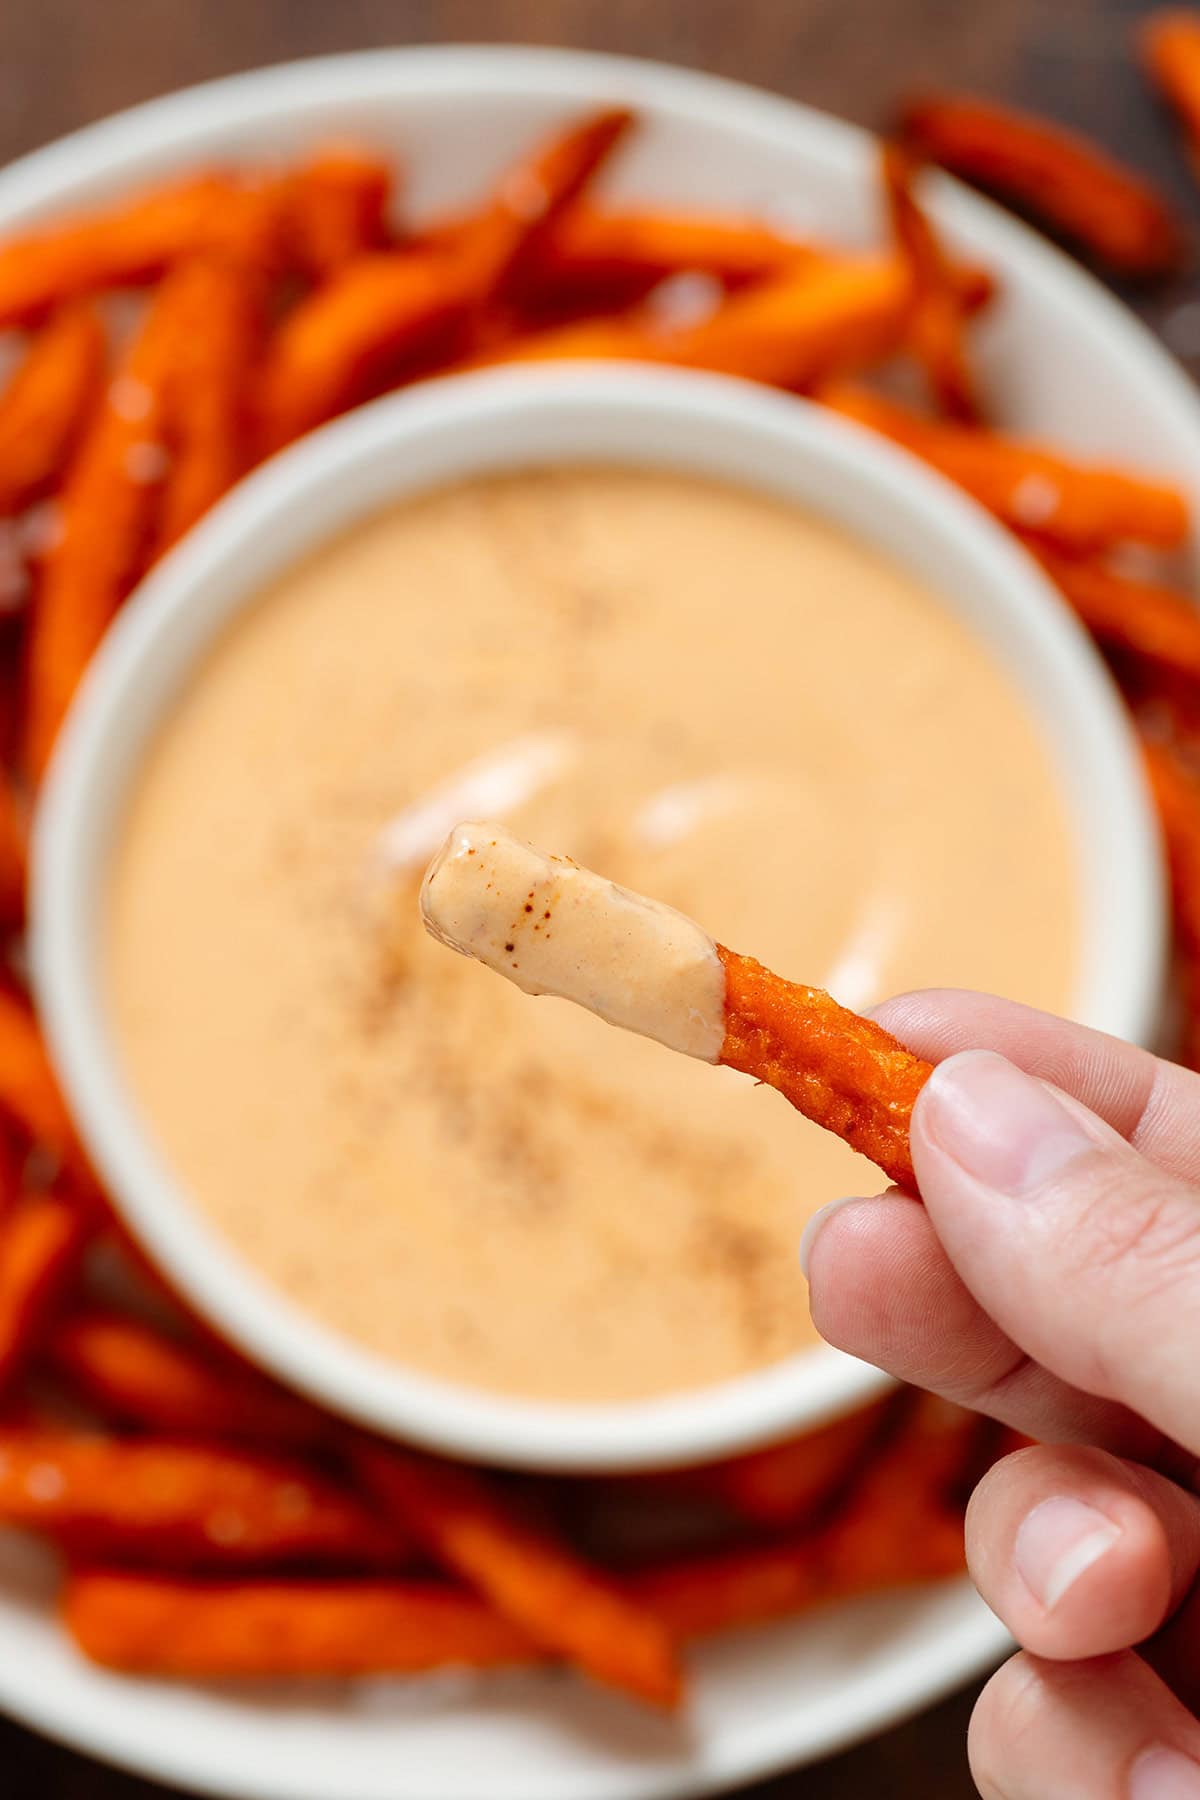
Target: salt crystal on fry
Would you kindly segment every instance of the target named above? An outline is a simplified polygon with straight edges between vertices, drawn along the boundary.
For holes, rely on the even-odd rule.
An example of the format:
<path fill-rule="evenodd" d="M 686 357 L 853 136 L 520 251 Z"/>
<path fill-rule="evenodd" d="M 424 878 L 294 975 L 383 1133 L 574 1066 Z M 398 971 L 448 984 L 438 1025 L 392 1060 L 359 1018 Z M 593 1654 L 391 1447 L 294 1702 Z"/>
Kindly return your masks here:
<path fill-rule="evenodd" d="M 245 1522 L 241 1514 L 231 1508 L 217 1510 L 205 1520 L 204 1529 L 206 1537 L 214 1543 L 224 1545 L 234 1545 L 244 1539 L 246 1532 Z"/>
<path fill-rule="evenodd" d="M 294 1522 L 305 1518 L 311 1510 L 310 1496 L 296 1483 L 285 1483 L 275 1491 L 275 1510 L 279 1519 Z"/>
<path fill-rule="evenodd" d="M 65 1490 L 65 1479 L 61 1470 L 51 1463 L 34 1464 L 28 1471 L 25 1482 L 26 1490 L 32 1499 L 39 1502 L 51 1503 L 61 1497 Z"/>
<path fill-rule="evenodd" d="M 28 510 L 19 523 L 21 546 L 26 556 L 35 559 L 41 558 L 60 543 L 63 535 L 63 514 L 61 506 L 54 500 L 46 500 Z"/>
<path fill-rule="evenodd" d="M 125 375 L 115 378 L 108 389 L 108 405 L 118 417 L 128 422 L 136 422 L 147 417 L 153 407 L 153 395 L 147 385 L 133 377 Z"/>
<path fill-rule="evenodd" d="M 151 485 L 164 479 L 170 465 L 170 458 L 162 445 L 154 442 L 144 441 L 130 445 L 124 457 L 124 469 L 129 479 L 137 484 Z"/>
<path fill-rule="evenodd" d="M 1032 528 L 1042 525 L 1054 518 L 1060 506 L 1061 496 L 1058 488 L 1047 476 L 1037 473 L 1031 473 L 1021 479 L 1013 489 L 1010 496 L 1011 512 L 1020 522 Z"/>
<path fill-rule="evenodd" d="M 500 193 L 501 203 L 521 220 L 534 221 L 542 217 L 547 208 L 550 196 L 546 184 L 533 169 L 518 167 L 513 169 L 501 184 Z"/>
<path fill-rule="evenodd" d="M 656 328 L 669 331 L 683 329 L 708 322 L 716 313 L 724 298 L 724 289 L 716 278 L 699 270 L 671 276 L 656 285 L 648 297 L 646 305 L 650 321 Z"/>

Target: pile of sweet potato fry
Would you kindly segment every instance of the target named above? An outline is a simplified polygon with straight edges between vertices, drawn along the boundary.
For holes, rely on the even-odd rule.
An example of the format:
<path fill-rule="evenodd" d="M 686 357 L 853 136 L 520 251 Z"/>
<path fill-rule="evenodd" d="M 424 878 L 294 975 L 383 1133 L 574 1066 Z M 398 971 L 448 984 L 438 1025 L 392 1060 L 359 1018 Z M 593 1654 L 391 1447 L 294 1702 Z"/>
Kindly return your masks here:
<path fill-rule="evenodd" d="M 907 1394 L 796 1441 L 698 1471 L 603 1482 L 536 1480 L 465 1467 L 366 1437 L 241 1365 L 142 1267 L 148 1303 L 115 1307 L 95 1286 L 96 1251 L 121 1235 L 73 1131 L 19 978 L 28 813 L 74 689 L 111 620 L 143 573 L 255 462 L 346 409 L 409 381 L 498 361 L 615 356 L 721 371 L 805 394 L 897 442 L 959 485 L 1029 546 L 1110 660 L 1144 736 L 1174 880 L 1185 1058 L 1200 1067 L 1200 614 L 1172 568 L 1192 525 L 1186 499 L 1152 472 L 1102 466 L 991 429 L 971 353 L 974 321 L 1004 299 L 995 279 L 944 244 L 921 204 L 922 163 L 934 160 L 1012 201 L 1121 276 L 1155 277 L 1179 265 L 1187 237 L 1167 203 L 1092 145 L 1051 125 L 952 95 L 913 100 L 880 155 L 881 241 L 872 254 L 792 238 L 756 219 L 606 206 L 595 183 L 637 123 L 620 107 L 569 124 L 456 217 L 408 222 L 397 207 L 397 171 L 366 148 L 335 145 L 293 168 L 199 170 L 87 217 L 58 220 L 0 246 L 0 323 L 17 348 L 0 404 L 0 525 L 5 559 L 0 645 L 6 728 L 0 744 L 0 918 L 11 972 L 0 992 L 0 1523 L 41 1534 L 63 1550 L 63 1621 L 85 1653 L 117 1668 L 186 1677 L 343 1673 L 561 1661 L 659 1707 L 680 1700 L 683 1650 L 694 1637 L 961 1568 L 963 1496 L 1003 1440 L 988 1425 Z M 1143 58 L 1200 157 L 1200 15 L 1168 14 L 1146 27 Z M 638 1517 L 682 1508 L 690 1518 L 687 1553 L 636 1555 Z"/>

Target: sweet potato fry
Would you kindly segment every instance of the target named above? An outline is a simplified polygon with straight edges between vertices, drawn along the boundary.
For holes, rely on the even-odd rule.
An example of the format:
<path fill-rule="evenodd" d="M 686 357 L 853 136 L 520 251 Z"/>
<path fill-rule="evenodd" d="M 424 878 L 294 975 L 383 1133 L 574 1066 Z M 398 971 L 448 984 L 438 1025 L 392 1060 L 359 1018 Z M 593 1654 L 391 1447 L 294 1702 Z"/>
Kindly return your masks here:
<path fill-rule="evenodd" d="M 132 1671 L 192 1677 L 400 1672 L 453 1664 L 482 1666 L 535 1661 L 546 1654 L 545 1642 L 492 1610 L 485 1600 L 430 1582 L 202 1582 L 87 1569 L 69 1578 L 63 1617 L 82 1650 L 96 1661 Z M 936 1401 L 923 1401 L 916 1416 L 865 1477 L 842 1513 L 825 1531 L 644 1569 L 626 1583 L 632 1604 L 652 1611 L 665 1627 L 687 1638 L 786 1615 L 814 1605 L 880 1588 L 948 1576 L 963 1567 L 961 1516 L 951 1492 L 970 1453 L 976 1422 Z"/>
<path fill-rule="evenodd" d="M 503 176 L 487 204 L 455 234 L 453 252 L 465 287 L 476 309 L 501 301 L 537 256 L 542 242 L 570 204 L 582 193 L 634 121 L 626 108 L 613 107 L 599 111 L 557 133 Z"/>
<path fill-rule="evenodd" d="M 1200 957 L 1189 956 L 1185 953 L 1181 957 L 1177 975 L 1177 984 L 1181 1002 L 1182 1020 L 1177 1060 L 1185 1067 L 1200 1072 Z"/>
<path fill-rule="evenodd" d="M 683 1054 L 736 1068 L 777 1089 L 801 1112 L 876 1162 L 894 1181 L 915 1190 L 908 1135 L 913 1105 L 932 1068 L 875 1023 L 840 1006 L 825 991 L 787 981 L 717 943 L 699 926 L 660 902 L 628 891 L 568 858 L 540 850 L 497 824 L 469 822 L 455 826 L 426 869 L 419 900 L 426 929 L 444 946 L 479 961 L 532 994 L 553 994 L 589 1009 L 611 1024 L 651 1038 Z M 555 921 L 540 937 L 542 918 Z"/>
<path fill-rule="evenodd" d="M 708 319 L 678 327 L 644 314 L 584 322 L 505 343 L 483 360 L 504 361 L 622 358 L 701 368 L 799 390 L 882 360 L 900 345 L 910 312 L 911 282 L 907 271 L 893 258 L 841 258 L 794 270 L 729 295 Z"/>
<path fill-rule="evenodd" d="M 527 287 L 540 298 L 610 307 L 639 300 L 656 283 L 679 274 L 701 271 L 732 287 L 778 274 L 785 269 L 819 260 L 823 252 L 748 218 L 660 211 L 607 211 L 578 201 L 544 235 L 525 271 Z"/>
<path fill-rule="evenodd" d="M 0 398 L 0 516 L 17 513 L 52 489 L 61 479 L 79 435 L 98 398 L 106 356 L 104 333 L 96 313 L 85 304 L 66 306 L 34 338 Z"/>
<path fill-rule="evenodd" d="M 92 1307 L 75 1311 L 59 1325 L 48 1348 L 52 1364 L 93 1406 L 121 1423 L 153 1432 L 242 1441 L 273 1450 L 307 1451 L 329 1443 L 331 1423 L 319 1412 L 229 1357 L 222 1360 L 198 1346 L 179 1341 L 119 1313 Z"/>
<path fill-rule="evenodd" d="M 1106 650 L 1130 654 L 1160 674 L 1194 684 L 1200 677 L 1200 610 L 1190 596 L 1169 587 L 1124 576 L 1096 562 L 1057 555 L 1034 542 L 1030 546 L 1088 630 Z"/>
<path fill-rule="evenodd" d="M 27 661 L 26 772 L 35 780 L 41 777 L 74 691 L 116 610 L 136 578 L 148 547 L 166 460 L 163 446 L 167 382 L 187 334 L 194 329 L 189 273 L 185 268 L 169 277 L 157 291 L 145 319 L 123 359 L 75 459 L 62 497 L 60 531 L 45 560 L 31 618 Z"/>
<path fill-rule="evenodd" d="M 1143 743 L 1146 766 L 1160 821 L 1169 875 L 1177 965 L 1176 984 L 1181 1003 L 1181 1025 L 1178 1058 L 1188 1068 L 1200 1069 L 1200 778 L 1172 745 L 1145 738 Z"/>
<path fill-rule="evenodd" d="M 267 352 L 259 395 L 259 425 L 263 449 L 270 452 L 370 395 L 411 362 L 451 342 L 466 313 L 466 293 L 461 275 L 447 257 L 399 250 L 357 257 L 295 309 L 283 322 Z"/>
<path fill-rule="evenodd" d="M 230 176 L 210 173 L 184 178 L 138 198 L 11 238 L 0 249 L 0 329 L 33 322 L 64 301 L 109 289 L 156 280 L 178 257 L 206 248 L 224 232 L 239 186 Z"/>
<path fill-rule="evenodd" d="M 372 1569 L 399 1568 L 411 1559 L 411 1544 L 398 1529 L 382 1524 L 362 1502 L 301 1462 L 179 1440 L 122 1440 L 43 1429 L 0 1432 L 0 1521 L 44 1534 L 77 1556 L 190 1571 L 294 1565 Z"/>
<path fill-rule="evenodd" d="M 1179 946 L 1186 955 L 1200 960 L 1200 780 L 1170 745 L 1149 739 L 1142 740 L 1146 766 L 1163 833 L 1171 885 L 1175 931 Z"/>
<path fill-rule="evenodd" d="M 1189 505 L 1177 488 L 1118 469 L 1081 463 L 1037 445 L 987 430 L 930 419 L 865 387 L 840 382 L 822 390 L 821 399 L 835 410 L 874 429 L 925 460 L 1015 531 L 1035 533 L 1047 542 L 1077 555 L 1090 555 L 1126 540 L 1163 548 L 1181 545 L 1189 530 Z"/>
<path fill-rule="evenodd" d="M 16 1135 L 7 1123 L 0 1121 L 0 1233 L 9 1218 L 15 1211 L 22 1192 L 22 1181 L 24 1157 L 19 1148 Z"/>
<path fill-rule="evenodd" d="M 0 927 L 12 927 L 20 925 L 24 918 L 26 893 L 27 861 L 26 823 L 23 809 L 10 778 L 0 772 Z"/>
<path fill-rule="evenodd" d="M 74 1130 L 52 1070 L 35 1019 L 28 1005 L 13 992 L 0 989 L 0 1111 L 32 1141 L 47 1146 L 62 1160 L 74 1163 L 79 1159 Z"/>
<path fill-rule="evenodd" d="M 973 1416 L 924 1396 L 909 1423 L 870 1466 L 834 1520 L 821 1531 L 676 1560 L 643 1571 L 632 1580 L 631 1590 L 673 1631 L 685 1639 L 802 1612 L 815 1605 L 880 1589 L 943 1578 L 964 1567 L 961 1507 L 953 1490 L 969 1456 L 977 1424 Z"/>
<path fill-rule="evenodd" d="M 671 1707 L 680 1699 L 681 1677 L 671 1637 L 651 1615 L 625 1596 L 613 1580 L 580 1560 L 565 1546 L 530 1524 L 501 1488 L 482 1473 L 408 1451 L 363 1444 L 354 1459 L 365 1486 L 452 1575 L 469 1583 L 515 1626 L 549 1651 L 565 1657 L 598 1679 L 660 1706 Z"/>
<path fill-rule="evenodd" d="M 769 1527 L 806 1525 L 861 1468 L 864 1460 L 881 1433 L 890 1408 L 888 1401 L 849 1414 L 805 1435 L 717 1464 L 702 1472 L 703 1486 L 748 1522 Z"/>
<path fill-rule="evenodd" d="M 387 237 L 386 215 L 393 184 L 392 168 L 384 159 L 350 145 L 328 145 L 287 178 L 283 227 L 288 260 L 308 276 L 321 281 L 360 255 L 382 247 Z"/>
<path fill-rule="evenodd" d="M 664 360 L 799 389 L 842 372 L 868 366 L 888 356 L 899 344 L 911 312 L 912 286 L 908 272 L 893 259 L 865 259 L 822 263 L 733 295 L 712 318 L 672 335 Z"/>
<path fill-rule="evenodd" d="M 474 1596 L 433 1581 L 347 1582 L 301 1580 L 199 1581 L 92 1569 L 70 1575 L 62 1602 L 63 1621 L 82 1652 L 97 1663 L 132 1673 L 195 1679 L 415 1673 L 445 1667 L 485 1668 L 538 1661 L 540 1653 L 527 1637 Z"/>
<path fill-rule="evenodd" d="M 659 336 L 649 322 L 635 315 L 621 314 L 610 317 L 588 318 L 502 338 L 499 342 L 473 354 L 466 363 L 467 368 L 518 362 L 553 362 L 583 360 L 667 361 Z"/>
<path fill-rule="evenodd" d="M 966 311 L 961 283 L 930 222 L 916 199 L 914 187 L 918 164 L 905 147 L 895 142 L 885 142 L 881 150 L 884 193 L 896 247 L 911 271 L 915 299 L 910 330 L 911 347 L 926 376 L 931 395 L 940 412 L 959 421 L 975 421 L 979 415 L 967 354 L 965 335 Z"/>
<path fill-rule="evenodd" d="M 41 1346 L 60 1305 L 75 1280 L 96 1222 L 91 1208 L 79 1200 L 58 1195 L 24 1194 L 0 1225 L 0 1392 L 9 1389 Z"/>
<path fill-rule="evenodd" d="M 717 946 L 726 977 L 726 1033 L 719 1060 L 777 1089 L 803 1114 L 837 1135 L 880 1166 L 890 1179 L 914 1193 L 916 1186 L 908 1139 L 913 1104 L 932 1067 L 909 1052 L 879 1026 L 842 1007 L 821 990 L 785 981 L 752 959 Z"/>
<path fill-rule="evenodd" d="M 1029 114 L 971 98 L 938 94 L 913 100 L 902 112 L 903 139 L 921 156 L 1013 203 L 1122 275 L 1147 278 L 1171 271 L 1180 261 L 1183 236 L 1171 208 L 1147 180 L 1120 164 L 1087 138 Z"/>
<path fill-rule="evenodd" d="M 1145 71 L 1177 115 L 1184 131 L 1193 171 L 1200 177 L 1200 16 L 1195 11 L 1179 8 L 1154 13 L 1144 22 L 1139 35 L 1139 48 Z"/>
<path fill-rule="evenodd" d="M 590 310 L 611 311 L 635 304 L 660 282 L 689 272 L 709 275 L 731 289 L 831 260 L 843 260 L 845 253 L 783 234 L 748 217 L 652 210 L 632 211 L 598 208 L 584 199 L 571 204 L 544 236 L 524 270 L 519 299 L 533 311 L 586 313 Z M 964 313 L 972 317 L 990 303 L 995 291 L 995 280 L 983 268 L 963 266 L 951 269 Z M 436 223 L 419 234 L 421 246 L 445 253 L 465 227 L 460 219 Z"/>
<path fill-rule="evenodd" d="M 242 258 L 211 255 L 181 263 L 176 273 L 177 349 L 164 375 L 163 430 L 169 464 L 162 491 L 155 554 L 164 553 L 233 485 L 249 461 L 249 385 L 263 330 L 263 272 Z"/>

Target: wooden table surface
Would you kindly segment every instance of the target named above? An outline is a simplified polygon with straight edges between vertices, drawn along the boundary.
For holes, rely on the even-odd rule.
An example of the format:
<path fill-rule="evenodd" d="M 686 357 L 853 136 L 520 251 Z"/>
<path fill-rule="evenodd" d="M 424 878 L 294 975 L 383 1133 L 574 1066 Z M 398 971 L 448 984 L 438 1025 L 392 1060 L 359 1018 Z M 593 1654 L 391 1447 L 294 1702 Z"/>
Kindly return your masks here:
<path fill-rule="evenodd" d="M 1129 59 L 1129 38 L 1147 0 L 989 0 L 982 6 L 955 0 L 595 0 L 100 0 L 10 0 L 0 8 L 0 162 L 122 107 L 197 81 L 294 57 L 368 47 L 440 41 L 547 44 L 638 54 L 739 78 L 875 126 L 885 121 L 897 92 L 924 85 L 951 84 L 1024 101 L 1098 135 L 1154 174 L 1200 217 L 1179 156 Z M 965 1739 L 973 1688 L 920 1718 L 825 1764 L 755 1787 L 754 1800 L 966 1800 L 975 1793 L 966 1764 Z M 170 1791 L 100 1767 L 0 1719 L 0 1789 L 8 1800 L 170 1800 Z M 1154 324 L 1181 300 L 1179 289 L 1144 303 Z"/>

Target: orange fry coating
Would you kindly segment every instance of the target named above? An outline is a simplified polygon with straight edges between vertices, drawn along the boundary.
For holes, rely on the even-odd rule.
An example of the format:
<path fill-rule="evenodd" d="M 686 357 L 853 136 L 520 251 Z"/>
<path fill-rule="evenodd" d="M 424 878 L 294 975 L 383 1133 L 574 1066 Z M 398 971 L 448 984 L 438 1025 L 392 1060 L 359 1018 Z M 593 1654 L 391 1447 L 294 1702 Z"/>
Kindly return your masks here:
<path fill-rule="evenodd" d="M 248 462 L 248 389 L 262 331 L 263 271 L 240 258 L 213 256 L 182 262 L 175 275 L 176 351 L 164 376 L 163 430 L 169 461 L 162 492 L 156 551 L 160 555 L 204 515 L 238 478 Z"/>
<path fill-rule="evenodd" d="M 199 1581 L 98 1570 L 77 1572 L 67 1583 L 64 1620 L 85 1654 L 110 1666 L 148 1673 L 194 1677 L 401 1672 L 453 1664 L 488 1666 L 539 1660 L 545 1649 L 482 1599 L 433 1582 Z M 655 1565 L 626 1581 L 630 1602 L 653 1612 L 663 1627 L 686 1638 L 776 1618 L 828 1601 L 891 1586 L 949 1576 L 963 1567 L 961 1515 L 953 1491 L 970 1457 L 977 1421 L 936 1400 L 922 1399 L 914 1416 L 859 1484 L 841 1514 L 823 1531 Z"/>
<path fill-rule="evenodd" d="M 264 450 L 272 451 L 373 393 L 407 363 L 448 343 L 465 316 L 465 294 L 461 276 L 446 256 L 415 251 L 378 252 L 356 258 L 294 309 L 281 325 L 267 353 L 259 396 L 260 431 Z"/>
<path fill-rule="evenodd" d="M 1131 276 L 1155 276 L 1176 267 L 1181 253 L 1181 232 L 1170 207 L 1148 181 L 1119 163 L 1087 138 L 1029 114 L 968 97 L 936 94 L 914 100 L 903 110 L 902 123 L 904 140 L 926 158 L 1018 205 L 1119 273 Z"/>
<path fill-rule="evenodd" d="M 0 1435 L 0 1521 L 42 1532 L 77 1555 L 187 1570 L 305 1563 L 328 1567 L 399 1568 L 408 1558 L 409 1546 L 400 1533 L 383 1526 L 363 1503 L 302 1463 L 187 1442 L 106 1439 L 50 1430 L 19 1430 Z"/>
<path fill-rule="evenodd" d="M 93 1230 L 94 1220 L 89 1208 L 74 1200 L 56 1195 L 24 1195 L 0 1225 L 0 1391 L 9 1388 L 39 1349 L 76 1277 Z"/>
<path fill-rule="evenodd" d="M 85 304 L 65 306 L 34 338 L 0 398 L 0 516 L 18 512 L 53 488 L 62 476 L 77 439 L 99 395 L 106 355 L 104 332 L 94 311 Z"/>
<path fill-rule="evenodd" d="M 704 321 L 675 327 L 646 315 L 582 323 L 516 340 L 499 348 L 486 360 L 515 361 L 616 357 L 702 368 L 798 390 L 882 360 L 899 346 L 910 314 L 912 288 L 908 271 L 894 258 L 835 258 L 789 272 L 732 294 Z"/>
<path fill-rule="evenodd" d="M 74 1130 L 30 1007 L 12 992 L 0 990 L 0 1110 L 33 1142 L 43 1144 L 64 1160 L 74 1161 L 77 1154 Z"/>
<path fill-rule="evenodd" d="M 393 172 L 386 160 L 351 145 L 328 145 L 286 178 L 283 228 L 288 259 L 312 278 L 322 280 L 361 254 L 382 247 L 387 236 L 386 216 L 393 186 Z"/>
<path fill-rule="evenodd" d="M 890 1587 L 948 1577 L 964 1567 L 962 1520 L 952 1489 L 965 1468 L 976 1430 L 975 1418 L 930 1397 L 922 1397 L 911 1420 L 870 1466 L 835 1518 L 821 1531 L 686 1557 L 646 1570 L 632 1580 L 632 1590 L 674 1631 L 686 1639 L 802 1612 L 815 1605 Z"/>
<path fill-rule="evenodd" d="M 1179 1060 L 1189 1068 L 1200 1069 L 1200 779 L 1170 745 L 1144 739 L 1143 747 L 1146 767 L 1161 826 L 1171 890 L 1172 913 L 1178 965 L 1177 984 L 1182 1001 L 1182 1027 Z"/>
<path fill-rule="evenodd" d="M 186 270 L 168 278 L 159 289 L 84 438 L 62 495 L 60 530 L 46 557 L 31 619 L 27 661 L 26 772 L 35 780 L 42 775 L 75 689 L 117 609 L 140 570 L 153 520 L 165 461 L 163 446 L 166 383 L 182 341 L 179 327 L 193 328 Z"/>
<path fill-rule="evenodd" d="M 183 1343 L 117 1312 L 88 1307 L 61 1321 L 48 1348 L 54 1365 L 96 1408 L 123 1423 L 151 1431 L 243 1441 L 271 1449 L 310 1450 L 328 1441 L 331 1427 L 322 1414 L 230 1358 L 221 1360 L 195 1345 Z"/>
<path fill-rule="evenodd" d="M 1091 554 L 1124 541 L 1136 541 L 1163 548 L 1177 547 L 1186 538 L 1190 525 L 1188 502 L 1175 487 L 1117 469 L 1078 462 L 1038 445 L 982 428 L 930 419 L 865 387 L 839 382 L 822 391 L 821 399 L 835 410 L 875 430 L 925 460 L 1015 531 L 1034 533 L 1059 548 L 1077 554 Z"/>
<path fill-rule="evenodd" d="M 962 284 L 913 191 L 918 164 L 905 147 L 895 142 L 885 142 L 882 148 L 883 187 L 894 239 L 912 274 L 915 298 L 910 334 L 913 352 L 923 368 L 934 400 L 940 412 L 959 421 L 974 421 L 979 415 L 966 349 L 965 330 L 966 309 Z"/>
<path fill-rule="evenodd" d="M 777 1089 L 804 1115 L 837 1135 L 884 1170 L 892 1181 L 914 1193 L 916 1185 L 909 1146 L 909 1126 L 916 1097 L 932 1071 L 931 1065 L 909 1052 L 883 1028 L 841 1006 L 822 990 L 785 981 L 752 959 L 717 946 L 726 976 L 726 1033 L 719 1061 Z"/>
<path fill-rule="evenodd" d="M 570 204 L 581 194 L 633 123 L 633 115 L 623 107 L 603 109 L 563 129 L 504 174 L 487 204 L 457 231 L 453 249 L 466 288 L 477 308 L 502 297 L 538 253 L 542 242 Z"/>
<path fill-rule="evenodd" d="M 33 322 L 62 302 L 108 289 L 156 280 L 178 257 L 205 248 L 223 232 L 238 185 L 228 176 L 210 173 L 183 178 L 130 201 L 10 238 L 0 249 L 0 328 Z"/>
<path fill-rule="evenodd" d="M 878 1438 L 888 1412 L 887 1401 L 861 1409 L 801 1436 L 742 1455 L 703 1471 L 703 1486 L 746 1520 L 763 1526 L 800 1525 L 826 1506 L 830 1500 L 861 1467 L 864 1457 Z"/>
<path fill-rule="evenodd" d="M 565 1657 L 598 1679 L 661 1707 L 674 1707 L 681 1695 L 681 1676 L 671 1636 L 653 1616 L 623 1593 L 614 1580 L 582 1561 L 564 1545 L 530 1524 L 497 1485 L 480 1472 L 404 1450 L 363 1445 L 356 1459 L 362 1479 L 372 1493 L 450 1573 L 472 1586 L 508 1620 L 547 1651 Z"/>
<path fill-rule="evenodd" d="M 1033 550 L 1085 626 L 1105 649 L 1130 653 L 1164 675 L 1194 682 L 1200 679 L 1200 613 L 1193 599 L 1175 589 L 1121 575 L 1098 563 L 1059 556 L 1034 543 Z"/>
<path fill-rule="evenodd" d="M 1143 745 L 1145 762 L 1162 828 L 1171 881 L 1175 927 L 1180 946 L 1189 955 L 1200 957 L 1200 781 L 1167 744 L 1146 740 Z"/>
<path fill-rule="evenodd" d="M 16 1209 L 22 1190 L 23 1157 L 19 1152 L 14 1132 L 5 1125 L 0 1124 L 0 1230 Z"/>
<path fill-rule="evenodd" d="M 300 1580 L 206 1582 L 105 1570 L 84 1570 L 69 1577 L 62 1602 L 64 1623 L 82 1652 L 97 1663 L 131 1672 L 196 1679 L 271 1676 L 401 1674 L 454 1666 L 484 1668 L 536 1661 L 539 1654 L 529 1639 L 475 1596 L 432 1581 L 344 1582 Z"/>
<path fill-rule="evenodd" d="M 705 273 L 733 288 L 840 257 L 836 251 L 785 235 L 752 219 L 729 215 L 650 210 L 629 211 L 595 207 L 585 199 L 571 205 L 539 244 L 526 275 L 520 299 L 573 305 L 581 313 L 590 305 L 603 311 L 638 301 L 659 282 L 680 274 Z M 993 298 L 995 283 L 986 271 L 976 267 L 950 267 L 962 310 L 971 317 Z M 457 221 L 421 236 L 424 244 L 447 246 L 462 227 Z"/>
<path fill-rule="evenodd" d="M 1145 21 L 1139 34 L 1139 49 L 1146 72 L 1178 116 L 1185 132 L 1193 168 L 1200 174 L 1200 17 L 1192 10 L 1178 8 L 1154 13 Z"/>
<path fill-rule="evenodd" d="M 912 289 L 908 272 L 893 259 L 865 259 L 823 263 L 733 295 L 709 320 L 673 334 L 665 360 L 801 389 L 835 374 L 879 362 L 898 346 L 911 311 Z"/>
<path fill-rule="evenodd" d="M 24 812 L 11 781 L 6 775 L 0 773 L 0 926 L 15 926 L 23 921 L 25 909 L 27 866 L 27 836 Z"/>
<path fill-rule="evenodd" d="M 816 260 L 824 253 L 749 218 L 662 211 L 605 210 L 582 201 L 570 206 L 544 235 L 527 271 L 530 287 L 556 295 L 611 303 L 614 297 L 627 301 L 640 297 L 657 282 L 681 273 L 702 272 L 732 286 L 777 274 L 791 266 Z"/>

